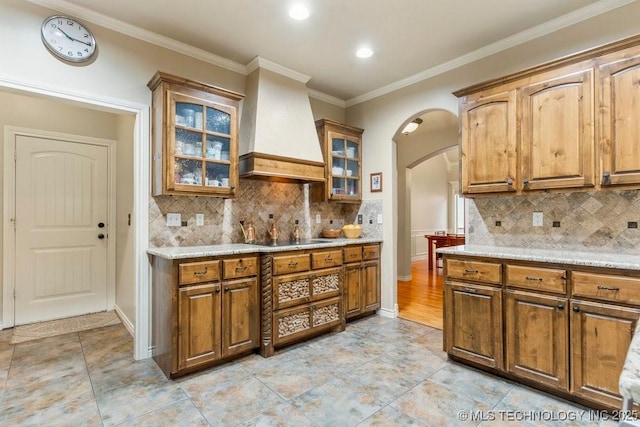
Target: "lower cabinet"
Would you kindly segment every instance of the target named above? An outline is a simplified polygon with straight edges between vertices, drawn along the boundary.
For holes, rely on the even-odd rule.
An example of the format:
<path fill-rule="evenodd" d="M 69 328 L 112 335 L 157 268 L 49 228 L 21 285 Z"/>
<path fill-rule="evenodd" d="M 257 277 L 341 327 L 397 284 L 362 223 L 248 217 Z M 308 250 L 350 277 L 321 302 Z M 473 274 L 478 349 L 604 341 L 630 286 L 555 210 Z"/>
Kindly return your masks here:
<path fill-rule="evenodd" d="M 343 250 L 345 263 L 344 267 L 345 287 L 344 293 L 345 315 L 348 320 L 366 313 L 371 313 L 380 308 L 380 278 L 379 245 L 357 245 L 345 247 Z"/>
<path fill-rule="evenodd" d="M 252 255 L 239 258 L 198 258 L 183 260 L 170 260 L 154 257 L 153 262 L 152 308 L 153 312 L 152 333 L 153 357 L 158 365 L 168 377 L 175 377 L 207 367 L 241 354 L 250 352 L 259 347 L 259 320 L 260 307 L 258 297 L 258 256 Z"/>
<path fill-rule="evenodd" d="M 482 285 L 453 282 L 447 282 L 444 289 L 445 295 L 445 348 L 448 353 L 487 367 L 499 369 L 503 368 L 503 342 L 502 333 L 503 329 L 502 314 L 502 294 L 500 288 Z"/>
<path fill-rule="evenodd" d="M 640 314 L 640 310 L 607 304 L 596 303 L 579 300 L 571 300 L 571 374 L 572 380 L 571 391 L 577 395 L 621 409 L 622 401 L 619 393 L 618 382 L 629 346 Z"/>
<path fill-rule="evenodd" d="M 530 262 L 511 262 L 468 256 L 452 256 L 445 254 L 444 317 L 444 331 L 445 349 L 453 358 L 527 384 L 599 408 L 620 409 L 622 404 L 618 382 L 640 314 L 640 273 L 613 269 Z"/>
<path fill-rule="evenodd" d="M 564 297 L 541 295 L 508 289 L 505 293 L 505 312 L 506 370 L 515 375 L 555 388 L 565 391 L 569 389 L 568 352 L 568 337 L 569 315 L 568 300 Z"/>

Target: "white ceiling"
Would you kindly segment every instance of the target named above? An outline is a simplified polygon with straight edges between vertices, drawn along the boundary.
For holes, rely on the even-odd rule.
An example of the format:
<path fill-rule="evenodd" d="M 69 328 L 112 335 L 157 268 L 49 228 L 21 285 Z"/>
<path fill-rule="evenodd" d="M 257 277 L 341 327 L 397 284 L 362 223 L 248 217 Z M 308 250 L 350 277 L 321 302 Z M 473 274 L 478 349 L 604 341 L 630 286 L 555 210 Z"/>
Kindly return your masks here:
<path fill-rule="evenodd" d="M 636 0 L 305 0 L 299 0 L 311 9 L 311 17 L 305 21 L 295 21 L 289 18 L 287 12 L 293 0 L 29 0 L 88 21 L 161 44 L 170 41 L 156 35 L 162 36 L 202 50 L 210 54 L 209 60 L 238 71 L 255 57 L 259 56 L 311 77 L 307 87 L 353 104 L 451 68 L 631 2 Z M 355 50 L 363 43 L 369 44 L 375 52 L 374 56 L 365 60 L 354 57 Z M 180 48 L 180 44 L 173 44 L 173 49 Z"/>

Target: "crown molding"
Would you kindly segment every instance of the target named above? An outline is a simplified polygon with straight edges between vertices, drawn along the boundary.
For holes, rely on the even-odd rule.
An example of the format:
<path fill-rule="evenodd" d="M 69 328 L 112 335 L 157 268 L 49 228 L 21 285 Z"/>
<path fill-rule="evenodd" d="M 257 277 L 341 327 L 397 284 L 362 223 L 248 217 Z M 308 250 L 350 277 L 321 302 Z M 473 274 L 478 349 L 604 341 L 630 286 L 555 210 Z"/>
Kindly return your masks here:
<path fill-rule="evenodd" d="M 246 75 L 246 69 L 244 65 L 215 54 L 209 52 L 158 34 L 109 17 L 91 10 L 87 8 L 70 3 L 64 0 L 26 0 L 29 2 L 47 8 L 71 15 L 82 20 L 95 24 L 108 29 L 179 53 L 228 70 L 241 74 Z"/>
<path fill-rule="evenodd" d="M 454 69 L 543 36 L 594 17 L 625 5 L 635 2 L 637 0 L 602 0 L 513 35 L 446 62 L 380 88 L 347 100 L 345 106 L 350 107 L 406 87 Z"/>
<path fill-rule="evenodd" d="M 308 93 L 309 97 L 331 104 L 342 108 L 346 108 L 346 101 L 344 100 L 313 89 L 308 89 Z"/>
<path fill-rule="evenodd" d="M 245 72 L 247 75 L 259 68 L 266 69 L 276 73 L 295 80 L 305 84 L 311 79 L 311 77 L 264 58 L 259 56 L 257 56 L 245 66 Z"/>

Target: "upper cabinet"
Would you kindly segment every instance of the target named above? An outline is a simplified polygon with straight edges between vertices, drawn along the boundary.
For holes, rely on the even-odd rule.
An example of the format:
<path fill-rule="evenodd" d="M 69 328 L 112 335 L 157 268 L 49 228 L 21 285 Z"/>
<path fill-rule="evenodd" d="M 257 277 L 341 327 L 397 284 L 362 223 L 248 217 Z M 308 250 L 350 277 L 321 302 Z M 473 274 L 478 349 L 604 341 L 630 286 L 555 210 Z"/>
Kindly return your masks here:
<path fill-rule="evenodd" d="M 235 195 L 238 184 L 238 107 L 243 95 L 223 89 L 158 72 L 154 76 L 148 84 L 153 93 L 152 98 L 152 154 L 153 158 L 152 175 L 152 195 L 190 195 L 231 197 Z"/>
<path fill-rule="evenodd" d="M 593 63 L 586 63 L 547 72 L 531 78 L 519 91 L 521 110 L 520 120 L 521 126 L 521 156 L 522 186 L 523 190 L 530 190 L 560 188 L 576 188 L 593 186 L 594 178 L 594 128 Z"/>
<path fill-rule="evenodd" d="M 602 146 L 602 168 L 601 181 L 602 185 L 640 184 L 640 122 L 638 118 L 640 114 L 640 46 L 636 46 L 602 57 L 598 69 L 599 78 L 600 102 L 599 129 Z"/>
<path fill-rule="evenodd" d="M 466 195 L 515 192 L 521 194 L 531 191 L 571 189 L 598 189 L 608 186 L 624 186 L 637 189 L 640 183 L 640 124 L 636 119 L 640 114 L 640 42 L 640 35 L 605 46 L 455 92 L 460 99 L 461 157 L 461 172 L 462 192 Z"/>
<path fill-rule="evenodd" d="M 327 119 L 316 120 L 316 126 L 325 162 L 325 169 L 326 183 L 322 185 L 317 185 L 314 191 L 323 193 L 318 195 L 320 199 L 344 202 L 356 202 L 362 199 L 362 176 L 361 172 L 362 140 L 363 129 L 346 125 Z"/>

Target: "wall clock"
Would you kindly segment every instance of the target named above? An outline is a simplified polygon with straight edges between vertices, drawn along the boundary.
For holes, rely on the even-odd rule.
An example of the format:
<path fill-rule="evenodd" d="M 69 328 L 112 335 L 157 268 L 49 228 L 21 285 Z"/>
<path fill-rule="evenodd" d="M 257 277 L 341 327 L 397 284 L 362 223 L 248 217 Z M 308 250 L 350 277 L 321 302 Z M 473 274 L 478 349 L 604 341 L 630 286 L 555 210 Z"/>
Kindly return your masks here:
<path fill-rule="evenodd" d="M 92 32 L 76 19 L 68 16 L 51 16 L 44 20 L 41 29 L 41 33 L 42 41 L 49 51 L 59 58 L 72 63 L 82 63 L 90 60 L 96 55 L 96 42 Z"/>

